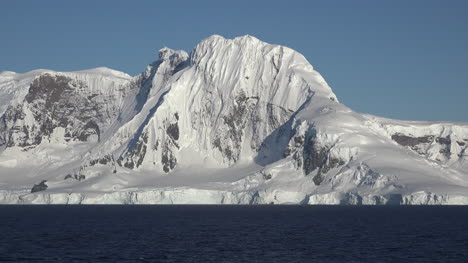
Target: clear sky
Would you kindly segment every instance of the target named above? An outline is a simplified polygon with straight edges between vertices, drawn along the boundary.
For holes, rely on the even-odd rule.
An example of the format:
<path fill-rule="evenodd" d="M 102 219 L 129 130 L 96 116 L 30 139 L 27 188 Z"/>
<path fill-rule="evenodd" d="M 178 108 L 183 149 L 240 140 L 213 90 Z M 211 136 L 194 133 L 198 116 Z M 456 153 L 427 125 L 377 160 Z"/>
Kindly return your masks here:
<path fill-rule="evenodd" d="M 158 50 L 164 46 L 189 51 L 201 40 L 213 34 L 218 34 L 228 38 L 249 34 L 269 43 L 286 45 L 302 53 L 324 77 L 342 102 L 354 110 L 393 118 L 423 120 L 444 120 L 468 122 L 468 1 L 460 0 L 411 0 L 296 1 L 292 0 L 246 1 L 237 0 L 225 1 L 84 1 L 0 1 L 0 71 L 7 70 L 24 72 L 39 68 L 67 71 L 106 66 L 135 75 L 143 71 L 146 65 L 156 59 Z"/>

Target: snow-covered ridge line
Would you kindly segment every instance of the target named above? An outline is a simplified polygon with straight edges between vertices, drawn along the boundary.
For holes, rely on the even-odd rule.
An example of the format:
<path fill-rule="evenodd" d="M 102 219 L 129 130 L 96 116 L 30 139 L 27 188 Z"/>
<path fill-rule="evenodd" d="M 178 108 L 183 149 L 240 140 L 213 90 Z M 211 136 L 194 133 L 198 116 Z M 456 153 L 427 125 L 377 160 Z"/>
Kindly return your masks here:
<path fill-rule="evenodd" d="M 22 74 L 0 72 L 0 203 L 76 203 L 167 204 L 174 203 L 271 204 L 468 204 L 468 123 L 401 121 L 357 113 L 340 103 L 330 87 L 303 55 L 287 47 L 269 44 L 251 36 L 228 39 L 215 35 L 201 41 L 190 53 L 165 47 L 159 50 L 159 58 L 135 77 L 105 67 L 73 72 L 38 70 Z"/>
<path fill-rule="evenodd" d="M 59 71 L 47 69 L 38 69 L 23 73 L 18 73 L 11 71 L 6 71 L 0 72 L 0 83 L 4 79 L 15 79 L 19 80 L 29 76 L 37 76 L 44 73 L 51 73 L 51 74 L 55 73 L 60 74 L 74 74 L 72 73 L 81 74 L 87 74 L 100 75 L 116 77 L 124 79 L 129 79 L 133 78 L 133 77 L 123 72 L 109 68 L 105 67 L 99 67 L 95 68 L 87 69 L 75 71 Z"/>

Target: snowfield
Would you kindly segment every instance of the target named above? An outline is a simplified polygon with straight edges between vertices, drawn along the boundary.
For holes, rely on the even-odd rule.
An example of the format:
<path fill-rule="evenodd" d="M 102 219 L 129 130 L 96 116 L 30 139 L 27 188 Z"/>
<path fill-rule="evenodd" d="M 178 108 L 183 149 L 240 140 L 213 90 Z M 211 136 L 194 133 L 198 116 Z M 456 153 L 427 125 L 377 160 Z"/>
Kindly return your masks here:
<path fill-rule="evenodd" d="M 228 39 L 215 35 L 200 42 L 190 53 L 163 48 L 159 52 L 159 58 L 136 77 L 107 68 L 99 68 L 73 72 L 57 72 L 49 70 L 37 70 L 22 74 L 6 71 L 0 74 L 0 203 L 5 204 L 280 204 L 427 205 L 468 205 L 468 124 L 393 120 L 355 112 L 341 103 L 326 82 L 301 54 L 287 47 L 265 43 L 251 36 Z"/>

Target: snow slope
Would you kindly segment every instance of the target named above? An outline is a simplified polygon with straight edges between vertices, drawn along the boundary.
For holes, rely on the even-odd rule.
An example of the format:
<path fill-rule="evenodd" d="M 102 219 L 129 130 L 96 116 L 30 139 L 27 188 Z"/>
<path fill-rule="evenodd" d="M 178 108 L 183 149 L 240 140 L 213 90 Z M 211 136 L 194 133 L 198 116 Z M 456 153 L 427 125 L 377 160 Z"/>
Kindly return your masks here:
<path fill-rule="evenodd" d="M 226 204 L 468 204 L 468 166 L 467 161 L 468 123 L 438 123 L 391 120 L 355 112 L 339 102 L 333 91 L 302 55 L 287 47 L 265 43 L 251 36 L 228 39 L 215 35 L 200 42 L 190 53 L 163 48 L 159 52 L 159 59 L 151 64 L 139 76 L 131 77 L 124 73 L 105 68 L 73 72 L 57 72 L 41 70 L 23 74 L 0 72 L 1 113 L 0 132 L 0 203 L 58 203 L 81 204 L 105 203 L 144 204 L 187 204 L 191 203 Z"/>

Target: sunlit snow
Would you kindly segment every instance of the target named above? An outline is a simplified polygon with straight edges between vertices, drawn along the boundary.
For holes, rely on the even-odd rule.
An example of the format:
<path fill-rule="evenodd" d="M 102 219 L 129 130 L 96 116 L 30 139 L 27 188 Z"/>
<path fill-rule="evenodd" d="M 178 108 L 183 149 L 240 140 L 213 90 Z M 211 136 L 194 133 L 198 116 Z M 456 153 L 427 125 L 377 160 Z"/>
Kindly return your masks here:
<path fill-rule="evenodd" d="M 442 123 L 392 120 L 355 112 L 342 104 L 322 77 L 301 54 L 287 47 L 265 43 L 250 35 L 228 40 L 216 34 L 200 42 L 190 53 L 163 48 L 159 52 L 159 59 L 149 65 L 143 73 L 134 77 L 105 67 L 74 72 L 57 72 L 49 70 L 37 70 L 22 74 L 6 71 L 0 74 L 0 203 L 69 204 L 468 204 L 468 123 Z M 44 180 L 48 188 L 31 194 L 31 189 Z"/>

